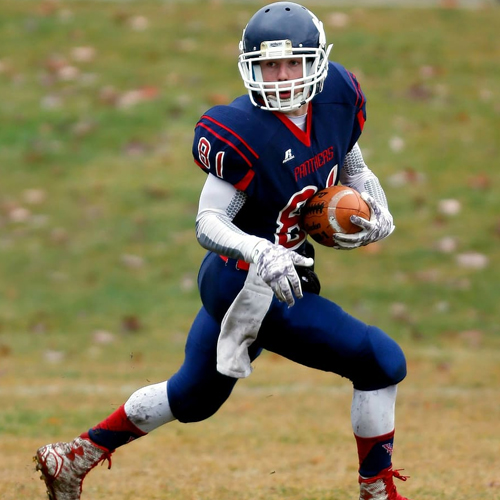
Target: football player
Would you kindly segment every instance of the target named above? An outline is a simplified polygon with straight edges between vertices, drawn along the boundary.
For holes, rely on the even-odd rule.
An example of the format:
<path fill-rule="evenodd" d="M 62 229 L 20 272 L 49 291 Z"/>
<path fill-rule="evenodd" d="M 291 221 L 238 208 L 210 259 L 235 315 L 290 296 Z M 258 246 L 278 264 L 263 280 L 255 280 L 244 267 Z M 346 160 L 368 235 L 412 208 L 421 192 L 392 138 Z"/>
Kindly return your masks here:
<path fill-rule="evenodd" d="M 407 500 L 397 492 L 393 478 L 407 479 L 392 467 L 397 385 L 406 375 L 405 355 L 395 341 L 384 332 L 353 317 L 334 302 L 320 295 L 320 282 L 313 269 L 314 250 L 300 224 L 300 208 L 317 190 L 340 183 L 360 191 L 371 208 L 371 220 L 353 218 L 361 232 L 335 235 L 335 249 L 353 249 L 386 238 L 395 228 L 379 178 L 365 165 L 358 143 L 365 121 L 365 97 L 355 76 L 338 63 L 328 61 L 331 45 L 327 45 L 322 23 L 306 8 L 290 1 L 269 4 L 254 14 L 243 31 L 238 67 L 248 93 L 227 105 L 216 106 L 205 113 L 196 125 L 193 144 L 194 161 L 207 176 L 201 193 L 196 224 L 196 239 L 208 251 L 201 265 L 198 281 L 202 305 L 187 338 L 184 364 L 166 381 L 139 389 L 111 415 L 70 442 L 43 445 L 34 456 L 51 500 L 80 500 L 83 479 L 92 468 L 108 458 L 119 447 L 171 421 L 194 422 L 210 418 L 228 398 L 238 379 L 250 375 L 252 363 L 264 349 L 306 366 L 347 377 L 353 384 L 351 418 L 359 460 L 359 500 Z"/>

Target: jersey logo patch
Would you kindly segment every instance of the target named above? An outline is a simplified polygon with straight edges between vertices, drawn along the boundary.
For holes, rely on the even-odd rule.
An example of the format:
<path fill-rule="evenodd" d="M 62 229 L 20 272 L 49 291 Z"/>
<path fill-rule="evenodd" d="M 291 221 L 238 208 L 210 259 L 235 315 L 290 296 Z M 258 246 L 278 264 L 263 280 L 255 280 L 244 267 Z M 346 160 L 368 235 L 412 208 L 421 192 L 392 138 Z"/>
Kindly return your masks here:
<path fill-rule="evenodd" d="M 387 443 L 387 444 L 382 445 L 382 448 L 384 448 L 388 454 L 392 456 L 393 452 L 393 445 L 391 443 Z"/>
<path fill-rule="evenodd" d="M 283 162 L 281 163 L 285 163 L 293 159 L 294 157 L 294 156 L 291 149 L 287 149 L 289 150 L 286 150 Z"/>

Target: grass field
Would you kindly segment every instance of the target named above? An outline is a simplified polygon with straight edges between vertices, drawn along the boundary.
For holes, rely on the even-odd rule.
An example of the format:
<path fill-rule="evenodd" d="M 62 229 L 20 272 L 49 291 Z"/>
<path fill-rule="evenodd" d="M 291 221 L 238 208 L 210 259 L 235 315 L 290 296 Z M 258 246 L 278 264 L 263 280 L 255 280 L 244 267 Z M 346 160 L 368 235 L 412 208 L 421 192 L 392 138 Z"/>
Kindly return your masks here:
<path fill-rule="evenodd" d="M 50 441 L 71 439 L 106 416 L 140 386 L 168 378 L 182 362 L 185 334 L 199 306 L 195 275 L 204 252 L 196 243 L 193 229 L 199 191 L 205 179 L 191 158 L 192 129 L 203 110 L 244 93 L 235 64 L 241 29 L 261 2 L 57 1 L 3 0 L 0 19 L 0 397 L 0 496 L 2 500 L 45 498 L 30 458 L 37 447 Z M 371 168 L 381 177 L 398 229 L 387 241 L 355 252 L 334 252 L 318 247 L 317 264 L 325 294 L 362 319 L 388 330 L 405 348 L 410 372 L 399 390 L 395 464 L 412 477 L 398 489 L 413 500 L 499 500 L 500 398 L 500 328 L 497 307 L 500 277 L 500 171 L 497 167 L 500 147 L 500 9 L 454 9 L 338 8 L 306 3 L 324 22 L 328 37 L 335 45 L 331 57 L 355 72 L 368 98 L 368 119 L 360 145 Z M 112 471 L 99 467 L 87 480 L 83 499 L 218 499 L 349 500 L 357 497 L 357 461 L 349 417 L 351 389 L 346 381 L 299 367 L 271 354 L 261 356 L 250 378 L 240 382 L 224 408 L 209 421 L 189 426 L 173 423 L 115 453 Z"/>

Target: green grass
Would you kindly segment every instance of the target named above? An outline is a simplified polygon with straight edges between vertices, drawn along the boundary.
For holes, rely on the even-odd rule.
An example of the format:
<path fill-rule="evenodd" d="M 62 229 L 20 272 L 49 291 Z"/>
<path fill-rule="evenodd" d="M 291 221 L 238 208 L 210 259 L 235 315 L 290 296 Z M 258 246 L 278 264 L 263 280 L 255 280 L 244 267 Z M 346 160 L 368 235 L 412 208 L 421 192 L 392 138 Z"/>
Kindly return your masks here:
<path fill-rule="evenodd" d="M 0 468 L 0 481 L 15 498 L 33 498 L 42 491 L 18 471 L 26 471 L 25 457 L 42 441 L 73 436 L 105 416 L 139 386 L 168 377 L 182 361 L 185 335 L 200 304 L 196 288 L 196 275 L 203 253 L 194 236 L 194 220 L 204 176 L 192 161 L 191 143 L 196 120 L 211 105 L 229 101 L 244 92 L 236 67 L 237 47 L 243 26 L 259 2 L 46 2 L 3 0 L 0 23 L 0 380 L 2 449 L 10 454 L 9 466 Z M 500 52 L 498 8 L 454 9 L 337 8 L 309 5 L 325 23 L 328 39 L 336 44 L 331 56 L 356 74 L 368 98 L 368 119 L 360 143 L 367 162 L 385 187 L 397 228 L 388 241 L 352 253 L 317 248 L 317 266 L 325 294 L 364 320 L 384 328 L 405 346 L 410 373 L 401 390 L 400 410 L 405 467 L 425 471 L 407 484 L 412 498 L 476 500 L 478 491 L 460 481 L 474 468 L 484 498 L 500 498 L 491 468 L 499 442 L 491 431 L 497 423 L 498 348 L 500 341 L 497 308 L 500 273 L 500 172 L 497 167 L 500 147 Z M 250 378 L 241 384 L 221 414 L 200 426 L 174 426 L 174 432 L 158 430 L 158 446 L 138 443 L 136 448 L 151 471 L 171 467 L 176 478 L 136 477 L 133 453 L 120 455 L 124 468 L 89 485 L 89 498 L 139 498 L 146 487 L 150 498 L 279 498 L 325 500 L 353 498 L 356 486 L 343 480 L 356 474 L 354 458 L 348 419 L 349 385 L 266 355 Z M 482 253 L 489 261 L 482 270 L 458 265 L 457 256 L 470 252 Z M 147 89 L 151 98 L 127 107 L 119 104 L 129 91 Z M 440 213 L 440 200 L 457 199 L 462 208 L 458 216 Z M 333 27 L 330 14 L 340 11 L 349 15 L 347 27 Z M 95 53 L 88 62 L 75 59 L 76 47 L 91 47 Z M 443 237 L 455 238 L 456 248 L 447 253 L 437 249 Z M 148 19 L 148 29 L 135 30 L 131 27 L 137 15 Z M 257 449 L 248 468 L 241 465 L 249 451 L 248 442 Z M 482 456 L 470 455 L 469 443 L 481 444 Z M 75 71 L 74 78 L 64 79 L 57 66 Z M 112 334 L 109 344 L 98 340 L 102 331 Z M 395 138 L 405 145 L 401 152 L 391 146 Z M 324 395 L 334 391 L 335 407 Z M 444 466 L 455 459 L 451 472 Z"/>
<path fill-rule="evenodd" d="M 81 335 L 95 328 L 113 329 L 122 315 L 135 314 L 155 325 L 176 322 L 177 313 L 192 316 L 199 304 L 195 290 L 179 291 L 183 279 L 193 280 L 203 250 L 197 246 L 192 229 L 198 194 L 204 178 L 191 161 L 192 130 L 200 114 L 215 102 L 226 102 L 243 91 L 235 66 L 237 43 L 248 8 L 234 4 L 190 4 L 80 2 L 48 8 L 33 2 L 7 2 L 4 6 L 0 30 L 3 70 L 0 77 L 4 126 L 0 130 L 2 233 L 0 249 L 2 272 L 0 317 L 3 335 L 28 334 L 31 323 L 43 316 L 51 333 Z M 414 326 L 433 342 L 446 330 L 479 328 L 490 337 L 499 334 L 492 312 L 498 275 L 498 169 L 494 169 L 500 142 L 498 120 L 499 44 L 495 33 L 498 10 L 431 10 L 363 9 L 346 10 L 350 25 L 338 29 L 328 25 L 329 9 L 317 7 L 335 47 L 332 56 L 357 73 L 368 98 L 368 119 L 361 143 L 368 162 L 384 183 L 398 229 L 377 255 L 333 253 L 320 248 L 318 264 L 326 292 L 334 294 L 340 286 L 345 308 L 366 310 L 369 319 L 398 333 L 386 311 L 390 303 L 403 300 L 412 313 Z M 479 251 L 489 257 L 489 267 L 478 271 L 460 269 L 453 255 L 436 252 L 436 242 L 447 235 L 458 239 L 457 252 Z M 155 88 L 155 98 L 123 109 L 115 101 L 126 92 L 145 87 Z M 455 197 L 462 205 L 460 216 L 448 217 L 438 214 L 438 200 Z M 422 174 L 423 181 L 393 187 L 391 177 L 405 170 Z M 75 78 L 66 81 L 55 70 L 60 62 L 78 69 Z M 90 61 L 75 61 L 74 48 L 89 47 L 95 52 Z M 444 299 L 450 304 L 445 320 L 428 312 Z M 122 263 L 125 255 L 139 256 L 144 264 L 133 270 Z M 150 23 L 145 31 L 130 28 L 135 16 L 145 16 Z M 392 151 L 389 142 L 395 135 L 404 141 L 404 151 Z M 30 205 L 29 189 L 40 190 L 44 199 Z M 29 210 L 27 217 L 15 223 L 15 208 Z M 431 283 L 418 276 L 438 269 Z"/>

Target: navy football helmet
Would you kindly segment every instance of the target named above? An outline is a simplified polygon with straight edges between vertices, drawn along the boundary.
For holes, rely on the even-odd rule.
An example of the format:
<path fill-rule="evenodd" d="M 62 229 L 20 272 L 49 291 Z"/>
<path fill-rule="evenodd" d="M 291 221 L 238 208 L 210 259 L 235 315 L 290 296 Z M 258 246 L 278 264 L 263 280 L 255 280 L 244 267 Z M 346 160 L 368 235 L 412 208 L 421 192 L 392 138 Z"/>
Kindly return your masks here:
<path fill-rule="evenodd" d="M 287 112 L 297 109 L 309 101 L 322 90 L 328 69 L 328 58 L 332 45 L 326 46 L 326 37 L 322 24 L 314 14 L 301 5 L 290 2 L 276 2 L 262 8 L 254 14 L 243 31 L 243 36 L 239 46 L 240 50 L 238 65 L 240 73 L 254 105 L 273 111 Z M 280 82 L 263 82 L 260 62 L 267 60 L 287 59 L 288 58 L 302 58 L 303 78 Z M 280 98 L 280 92 L 291 92 L 291 97 L 287 99 Z"/>

